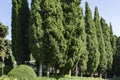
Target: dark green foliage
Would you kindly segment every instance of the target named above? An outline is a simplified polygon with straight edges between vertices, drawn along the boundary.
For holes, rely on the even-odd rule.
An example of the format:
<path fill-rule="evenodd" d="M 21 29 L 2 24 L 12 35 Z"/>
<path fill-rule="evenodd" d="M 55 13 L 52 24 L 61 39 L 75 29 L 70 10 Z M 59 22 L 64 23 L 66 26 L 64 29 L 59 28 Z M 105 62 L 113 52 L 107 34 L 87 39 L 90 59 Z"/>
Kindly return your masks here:
<path fill-rule="evenodd" d="M 116 53 L 114 54 L 113 61 L 113 67 L 112 65 L 113 69 L 113 74 L 118 77 L 119 75 L 120 77 L 120 61 L 119 63 L 120 59 L 120 37 L 118 37 L 116 41 Z"/>
<path fill-rule="evenodd" d="M 33 80 L 37 77 L 33 69 L 30 67 L 26 65 L 20 65 L 10 71 L 8 74 L 9 77 L 13 77 L 17 78 L 21 80 Z"/>
<path fill-rule="evenodd" d="M 15 60 L 16 60 L 18 64 L 23 64 L 26 62 L 24 61 L 29 61 L 29 54 L 30 56 L 29 47 L 28 43 L 29 43 L 28 37 L 29 39 L 28 35 L 29 19 L 29 10 L 27 0 L 12 0 L 12 50 L 14 57 L 15 55 Z"/>
<path fill-rule="evenodd" d="M 96 70 L 99 64 L 100 52 L 99 54 L 98 48 L 98 44 L 97 39 L 96 30 L 93 19 L 92 20 L 92 15 L 91 11 L 87 2 L 86 3 L 85 18 L 86 27 L 87 39 L 87 49 L 89 53 L 88 58 L 89 56 L 88 63 L 88 71 L 92 77 L 93 75 L 93 74 Z"/>
<path fill-rule="evenodd" d="M 8 27 L 4 25 L 0 22 L 0 36 L 1 38 L 5 38 L 8 33 Z"/>
<path fill-rule="evenodd" d="M 101 75 L 102 74 L 106 71 L 107 67 L 107 58 L 106 60 L 107 56 L 106 58 L 105 44 L 104 40 L 101 26 L 100 21 L 99 12 L 98 14 L 98 9 L 99 8 L 95 7 L 94 19 L 96 30 L 97 37 L 98 45 L 98 49 L 100 53 L 100 58 L 99 62 L 98 71 Z"/>
<path fill-rule="evenodd" d="M 31 7 L 31 11 L 30 22 L 29 33 L 29 37 L 30 41 L 29 39 L 30 43 L 29 41 L 30 50 L 34 58 L 38 61 L 44 62 L 43 61 L 45 57 L 45 54 L 43 50 L 43 37 L 44 33 L 42 25 L 42 21 L 40 11 L 41 11 L 41 7 L 40 6 L 41 0 L 32 0 Z"/>
<path fill-rule="evenodd" d="M 106 54 L 107 62 L 107 69 L 110 69 L 112 67 L 113 57 L 112 48 L 110 40 L 110 29 L 107 24 L 103 18 L 102 17 L 100 21 L 101 25 L 103 34 L 105 45 Z"/>
<path fill-rule="evenodd" d="M 61 0 L 62 7 L 64 14 L 63 12 L 64 16 L 64 20 L 65 34 L 65 38 L 67 42 L 67 46 L 66 55 L 67 55 L 66 64 L 64 68 L 64 71 L 67 72 L 71 69 L 76 65 L 77 65 L 80 59 L 80 55 L 83 53 L 84 54 L 85 47 L 84 44 L 84 36 L 85 38 L 84 31 L 84 21 L 82 19 L 83 15 L 82 10 L 80 7 L 80 4 L 81 0 L 71 0 L 69 1 L 65 0 Z M 83 47 L 82 45 L 83 43 Z"/>
<path fill-rule="evenodd" d="M 80 18 L 80 22 L 81 22 L 79 26 L 80 26 L 81 30 L 81 35 L 80 33 L 81 39 L 82 41 L 80 45 L 82 45 L 81 48 L 80 52 L 81 54 L 79 64 L 78 63 L 80 74 L 81 72 L 81 77 L 82 75 L 82 73 L 86 71 L 87 67 L 88 57 L 88 52 L 86 46 L 87 42 L 86 44 L 86 35 L 87 37 L 85 30 L 85 24 L 84 17 L 82 9 L 81 10 L 81 14 L 79 15 L 81 19 Z"/>
<path fill-rule="evenodd" d="M 43 47 L 44 45 L 44 51 L 47 56 L 47 58 L 46 63 L 54 66 L 57 68 L 60 68 L 64 66 L 65 62 L 66 54 L 65 56 L 66 46 L 66 42 L 63 35 L 64 29 L 62 22 L 63 20 L 63 13 L 62 8 L 60 2 L 60 0 L 42 0 L 41 5 L 42 10 L 41 12 L 43 23 L 44 35 L 44 37 L 43 41 L 44 39 L 43 45 L 44 43 Z"/>
<path fill-rule="evenodd" d="M 113 33 L 111 22 L 109 26 L 110 26 L 110 40 L 112 48 L 113 56 L 116 52 L 116 37 Z"/>

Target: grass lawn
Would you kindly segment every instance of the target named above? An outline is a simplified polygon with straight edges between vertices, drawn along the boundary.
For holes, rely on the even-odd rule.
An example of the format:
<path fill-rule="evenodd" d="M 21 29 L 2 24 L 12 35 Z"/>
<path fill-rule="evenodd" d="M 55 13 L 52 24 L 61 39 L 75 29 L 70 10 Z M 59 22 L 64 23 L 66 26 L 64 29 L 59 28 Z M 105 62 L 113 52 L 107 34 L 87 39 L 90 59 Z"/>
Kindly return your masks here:
<path fill-rule="evenodd" d="M 88 78 L 82 77 L 84 78 L 78 77 L 64 77 L 66 78 L 63 77 L 59 78 L 55 79 L 57 78 L 53 78 L 41 77 L 43 78 L 38 78 L 35 80 L 102 80 L 104 79 L 96 78 Z"/>

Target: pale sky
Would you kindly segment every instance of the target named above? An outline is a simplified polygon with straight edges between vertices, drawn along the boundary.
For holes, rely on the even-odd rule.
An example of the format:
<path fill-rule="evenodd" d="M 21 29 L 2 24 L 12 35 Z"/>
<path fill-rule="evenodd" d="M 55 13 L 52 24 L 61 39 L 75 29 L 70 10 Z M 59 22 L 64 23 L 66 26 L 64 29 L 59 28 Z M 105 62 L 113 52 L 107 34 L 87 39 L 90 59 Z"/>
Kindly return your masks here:
<path fill-rule="evenodd" d="M 82 0 L 82 4 L 81 5 L 84 9 L 85 7 L 85 1 L 89 1 L 88 2 L 94 16 L 94 10 L 95 6 L 97 6 L 99 10 L 99 15 L 105 19 L 108 24 L 110 23 L 108 22 L 111 22 L 113 27 L 113 31 L 115 35 L 120 36 L 120 27 L 119 29 L 120 25 L 120 0 Z M 6 37 L 9 39 L 11 39 L 11 9 L 12 3 L 11 5 L 11 0 L 0 0 L 0 22 L 1 22 L 5 25 L 9 27 L 9 35 Z M 32 0 L 28 0 L 30 1 Z"/>

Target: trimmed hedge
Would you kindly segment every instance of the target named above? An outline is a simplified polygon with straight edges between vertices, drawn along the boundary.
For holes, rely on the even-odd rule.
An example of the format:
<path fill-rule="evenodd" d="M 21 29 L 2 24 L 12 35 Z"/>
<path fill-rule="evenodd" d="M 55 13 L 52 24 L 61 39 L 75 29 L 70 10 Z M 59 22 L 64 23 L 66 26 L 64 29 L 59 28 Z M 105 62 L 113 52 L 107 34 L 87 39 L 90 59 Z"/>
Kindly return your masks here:
<path fill-rule="evenodd" d="M 21 80 L 33 80 L 37 77 L 33 69 L 30 67 L 26 65 L 20 65 L 10 71 L 8 74 L 9 77 L 13 77 Z"/>

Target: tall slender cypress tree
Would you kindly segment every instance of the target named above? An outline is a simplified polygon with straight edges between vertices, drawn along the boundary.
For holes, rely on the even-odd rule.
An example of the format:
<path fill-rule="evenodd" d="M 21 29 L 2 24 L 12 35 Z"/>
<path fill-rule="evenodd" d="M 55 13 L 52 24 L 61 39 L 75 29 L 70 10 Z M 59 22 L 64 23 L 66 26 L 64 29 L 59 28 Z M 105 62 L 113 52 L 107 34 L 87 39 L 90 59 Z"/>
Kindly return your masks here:
<path fill-rule="evenodd" d="M 103 34 L 105 45 L 106 54 L 107 60 L 107 69 L 111 69 L 113 60 L 112 48 L 110 40 L 110 29 L 107 24 L 103 18 L 102 17 L 100 21 L 101 25 Z"/>
<path fill-rule="evenodd" d="M 88 71 L 92 77 L 94 75 L 92 74 L 96 71 L 99 64 L 100 52 L 99 54 L 98 48 L 98 44 L 97 39 L 96 30 L 93 19 L 92 20 L 92 15 L 91 11 L 87 2 L 86 3 L 85 18 L 86 27 L 87 39 L 87 49 L 89 53 L 88 58 L 89 56 L 88 65 Z"/>
<path fill-rule="evenodd" d="M 29 41 L 30 50 L 33 56 L 36 60 L 36 61 L 38 64 L 37 69 L 38 67 L 38 76 L 40 76 L 41 78 L 42 74 L 42 65 L 45 60 L 45 56 L 46 58 L 44 51 L 43 44 L 44 30 L 43 32 L 42 20 L 40 12 L 42 11 L 40 6 L 41 2 L 41 0 L 32 0 L 31 6 L 31 10 L 30 23 L 29 31 L 29 35 L 30 43 Z"/>
<path fill-rule="evenodd" d="M 26 62 L 24 61 L 29 61 L 29 57 L 30 53 L 29 48 L 29 41 L 28 37 L 29 38 L 28 34 L 29 20 L 29 11 L 28 4 L 27 0 L 12 0 L 12 47 L 13 55 L 15 56 L 15 60 L 16 60 L 18 64 L 23 64 Z"/>
<path fill-rule="evenodd" d="M 95 7 L 94 19 L 96 30 L 97 37 L 98 45 L 98 49 L 100 53 L 100 61 L 99 59 L 100 63 L 99 61 L 98 71 L 100 75 L 101 78 L 102 76 L 102 75 L 105 71 L 107 68 L 107 58 L 106 60 L 107 56 L 106 58 L 105 44 L 103 37 L 102 29 L 100 23 L 100 19 L 98 11 L 98 9 L 99 8 Z"/>
<path fill-rule="evenodd" d="M 112 48 L 113 56 L 116 52 L 116 37 L 113 33 L 112 24 L 110 23 L 109 27 L 110 25 L 110 37 L 111 39 L 110 38 Z"/>
<path fill-rule="evenodd" d="M 51 65 L 55 67 L 56 68 L 60 68 L 64 66 L 66 61 L 65 58 L 66 60 L 65 56 L 66 57 L 65 53 L 66 49 L 66 40 L 64 38 L 64 34 L 63 36 L 64 29 L 62 21 L 63 21 L 63 13 L 62 8 L 60 2 L 60 0 L 42 0 L 41 5 L 42 11 L 41 13 L 43 22 L 44 36 L 44 45 L 43 45 L 45 50 L 44 50 L 46 55 L 47 55 L 48 58 L 47 58 L 46 62 L 49 68 L 49 65 Z"/>
<path fill-rule="evenodd" d="M 81 54 L 79 64 L 78 63 L 80 73 L 82 78 L 83 74 L 87 69 L 88 56 L 87 45 L 86 47 L 87 42 L 86 44 L 86 38 L 87 36 L 85 30 L 85 23 L 82 7 L 81 9 L 81 14 L 79 15 L 81 18 L 80 22 L 82 23 L 78 26 L 81 28 L 81 34 L 80 34 L 82 42 L 80 45 L 82 45 L 81 48 L 82 48 L 80 52 Z"/>
<path fill-rule="evenodd" d="M 78 65 L 79 59 L 80 61 L 80 56 L 82 53 L 82 48 L 83 50 L 82 43 L 83 43 L 82 38 L 83 34 L 81 33 L 84 33 L 84 23 L 80 22 L 83 21 L 80 19 L 82 19 L 81 15 L 82 17 L 82 12 L 80 6 L 80 4 L 81 0 L 71 0 L 69 1 L 65 0 L 61 0 L 62 7 L 64 14 L 64 20 L 65 34 L 65 38 L 67 42 L 67 46 L 66 55 L 67 55 L 66 64 L 64 68 L 65 73 L 66 73 L 75 66 L 77 67 Z"/>
<path fill-rule="evenodd" d="M 118 37 L 116 41 L 116 53 L 114 55 L 113 60 L 113 64 L 112 68 L 113 70 L 112 71 L 113 75 L 118 76 L 120 76 L 120 62 L 119 64 L 120 58 L 120 37 Z"/>

